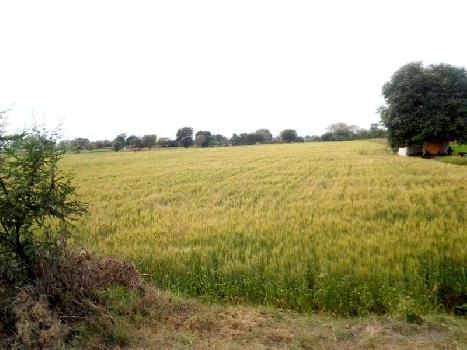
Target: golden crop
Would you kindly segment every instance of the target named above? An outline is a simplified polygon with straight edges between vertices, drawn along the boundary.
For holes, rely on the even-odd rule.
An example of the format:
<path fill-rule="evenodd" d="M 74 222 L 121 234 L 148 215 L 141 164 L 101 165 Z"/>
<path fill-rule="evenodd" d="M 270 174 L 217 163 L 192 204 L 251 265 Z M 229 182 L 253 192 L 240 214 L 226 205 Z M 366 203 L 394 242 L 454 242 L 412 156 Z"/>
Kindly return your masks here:
<path fill-rule="evenodd" d="M 113 255 L 132 261 L 159 286 L 208 299 L 268 304 L 300 310 L 322 310 L 351 315 L 373 312 L 397 312 L 406 308 L 426 311 L 452 308 L 467 302 L 467 167 L 416 158 L 404 158 L 390 154 L 382 142 L 354 141 L 350 142 L 318 143 L 201 149 L 170 149 L 140 152 L 98 153 L 67 155 L 63 161 L 63 169 L 76 173 L 75 181 L 81 198 L 90 204 L 90 213 L 79 225 L 79 237 L 85 245 L 104 255 Z"/>

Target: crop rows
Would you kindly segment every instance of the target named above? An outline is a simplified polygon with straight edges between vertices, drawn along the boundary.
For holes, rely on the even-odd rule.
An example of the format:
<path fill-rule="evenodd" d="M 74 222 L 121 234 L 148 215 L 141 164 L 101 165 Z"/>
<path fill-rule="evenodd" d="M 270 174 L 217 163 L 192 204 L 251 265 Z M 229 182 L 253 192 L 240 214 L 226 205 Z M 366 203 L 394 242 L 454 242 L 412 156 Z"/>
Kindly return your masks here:
<path fill-rule="evenodd" d="M 132 261 L 158 286 L 209 300 L 219 300 L 237 303 L 258 303 L 304 311 L 317 310 L 349 315 L 359 315 L 369 313 L 426 312 L 453 308 L 467 302 L 467 167 L 428 160 L 398 157 L 389 153 L 383 143 L 371 141 L 301 144 L 205 149 L 185 149 L 69 155 L 63 161 L 63 169 L 77 173 L 75 179 L 81 197 L 90 204 L 90 213 L 79 225 L 78 238 L 87 246 L 105 255 L 113 255 Z"/>

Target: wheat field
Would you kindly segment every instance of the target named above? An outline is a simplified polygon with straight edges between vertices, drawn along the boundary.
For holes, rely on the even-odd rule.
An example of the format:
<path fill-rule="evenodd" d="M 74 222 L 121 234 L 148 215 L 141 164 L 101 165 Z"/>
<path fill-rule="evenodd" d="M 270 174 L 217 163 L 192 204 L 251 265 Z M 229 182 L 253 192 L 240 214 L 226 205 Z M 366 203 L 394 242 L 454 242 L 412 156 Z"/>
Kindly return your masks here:
<path fill-rule="evenodd" d="M 398 157 L 390 153 L 383 141 L 354 141 L 201 149 L 169 149 L 139 152 L 68 154 L 62 162 L 63 170 L 74 173 L 79 196 L 89 204 L 89 213 L 77 226 L 77 240 L 100 254 L 116 256 L 134 262 L 157 286 L 208 300 L 263 304 L 303 311 L 321 311 L 347 315 L 361 315 L 369 313 L 430 312 L 453 309 L 467 302 L 467 167 L 430 160 Z"/>

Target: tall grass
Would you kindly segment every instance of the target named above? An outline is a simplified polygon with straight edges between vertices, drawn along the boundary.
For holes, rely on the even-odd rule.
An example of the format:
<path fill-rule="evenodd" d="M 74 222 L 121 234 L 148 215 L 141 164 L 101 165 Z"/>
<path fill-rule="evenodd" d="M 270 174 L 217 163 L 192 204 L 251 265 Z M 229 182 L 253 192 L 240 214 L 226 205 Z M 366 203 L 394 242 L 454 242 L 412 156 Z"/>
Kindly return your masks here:
<path fill-rule="evenodd" d="M 460 165 L 467 165 L 467 157 L 453 156 L 445 156 L 443 157 L 437 157 L 436 159 L 442 162 L 451 164 Z"/>
<path fill-rule="evenodd" d="M 320 310 L 347 315 L 359 315 L 367 313 L 398 313 L 407 309 L 423 312 L 450 309 L 467 302 L 467 168 L 422 159 L 398 157 L 387 152 L 385 144 L 368 141 L 258 146 L 234 148 L 171 150 L 131 153 L 113 153 L 68 155 L 62 167 L 76 172 L 80 196 L 91 204 L 90 215 L 80 224 L 80 240 L 104 255 L 114 255 L 134 262 L 159 286 L 207 299 L 267 304 L 304 311 Z"/>

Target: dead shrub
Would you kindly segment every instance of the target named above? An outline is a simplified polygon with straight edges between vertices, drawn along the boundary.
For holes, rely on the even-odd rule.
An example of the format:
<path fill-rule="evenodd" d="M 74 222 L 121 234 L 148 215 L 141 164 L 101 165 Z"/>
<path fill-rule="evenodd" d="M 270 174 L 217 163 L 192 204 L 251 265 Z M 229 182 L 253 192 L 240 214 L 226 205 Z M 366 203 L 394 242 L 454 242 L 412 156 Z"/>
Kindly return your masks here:
<path fill-rule="evenodd" d="M 50 349 L 61 348 L 82 328 L 93 329 L 101 337 L 103 342 L 112 340 L 115 336 L 113 332 L 115 321 L 109 311 L 105 301 L 101 296 L 107 289 L 117 286 L 136 292 L 140 295 L 144 294 L 142 279 L 133 265 L 110 258 L 106 259 L 99 259 L 87 252 L 68 252 L 64 254 L 48 254 L 37 257 L 34 267 L 34 281 L 19 287 L 12 287 L 0 282 L 0 346 L 35 349 L 36 348 Z"/>
<path fill-rule="evenodd" d="M 41 295 L 34 297 L 34 291 L 30 288 L 26 288 L 19 293 L 15 299 L 16 333 L 14 340 L 14 344 L 19 347 L 27 347 L 33 349 L 48 349 L 63 348 L 66 340 L 69 334 L 69 329 L 66 324 L 60 322 L 60 320 L 49 307 L 48 303 L 45 297 Z"/>
<path fill-rule="evenodd" d="M 39 258 L 35 267 L 35 271 L 37 279 L 36 286 L 40 294 L 47 295 L 52 307 L 56 307 L 62 318 L 71 317 L 84 317 L 105 312 L 99 304 L 99 292 L 113 286 L 120 286 L 143 292 L 143 285 L 141 277 L 133 265 L 110 258 L 101 260 L 94 257 L 88 252 L 80 253 L 69 253 L 62 256 Z"/>

